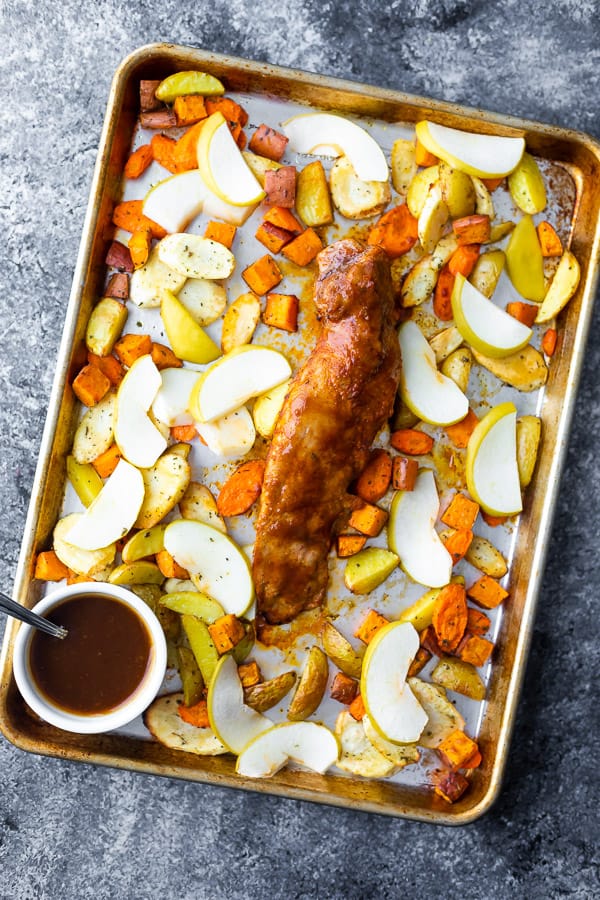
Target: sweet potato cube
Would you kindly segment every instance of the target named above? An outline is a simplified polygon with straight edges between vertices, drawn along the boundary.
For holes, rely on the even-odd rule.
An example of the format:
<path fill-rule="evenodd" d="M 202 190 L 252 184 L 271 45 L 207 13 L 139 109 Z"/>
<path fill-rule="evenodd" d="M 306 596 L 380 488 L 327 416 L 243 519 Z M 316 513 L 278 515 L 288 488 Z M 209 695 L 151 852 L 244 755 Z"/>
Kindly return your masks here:
<path fill-rule="evenodd" d="M 457 530 L 463 530 L 467 531 L 472 529 L 479 512 L 479 504 L 470 499 L 461 493 L 456 493 L 453 498 L 450 504 L 441 517 L 441 521 L 445 524 Z"/>
<path fill-rule="evenodd" d="M 34 577 L 39 580 L 56 582 L 68 577 L 69 571 L 67 567 L 60 561 L 54 550 L 40 552 L 37 557 L 35 564 Z"/>
<path fill-rule="evenodd" d="M 422 143 L 416 138 L 415 145 L 415 161 L 418 166 L 425 167 L 436 165 L 438 158 L 424 147 Z"/>
<path fill-rule="evenodd" d="M 178 368 L 183 366 L 182 360 L 178 358 L 170 348 L 159 343 L 152 342 L 150 354 L 154 363 L 159 370 L 166 368 Z"/>
<path fill-rule="evenodd" d="M 474 214 L 453 221 L 453 231 L 457 238 L 459 245 L 468 244 L 478 244 L 485 243 L 489 240 L 491 228 L 489 215 Z"/>
<path fill-rule="evenodd" d="M 463 420 L 455 424 L 446 427 L 445 431 L 452 443 L 458 448 L 463 449 L 467 447 L 469 439 L 479 421 L 479 420 L 471 408 Z"/>
<path fill-rule="evenodd" d="M 229 125 L 238 124 L 243 127 L 248 123 L 248 115 L 243 107 L 229 97 L 208 97 L 205 102 L 208 115 L 212 115 L 215 112 L 219 111 L 227 121 Z"/>
<path fill-rule="evenodd" d="M 489 630 L 491 622 L 489 617 L 485 613 L 471 607 L 468 610 L 467 633 L 480 636 L 485 634 Z"/>
<path fill-rule="evenodd" d="M 120 450 L 115 442 L 109 448 L 98 456 L 92 463 L 93 467 L 101 478 L 108 478 L 115 469 L 121 457 Z"/>
<path fill-rule="evenodd" d="M 457 649 L 456 654 L 462 660 L 470 663 L 477 668 L 484 665 L 492 653 L 494 646 L 493 642 L 477 635 L 467 633 Z"/>
<path fill-rule="evenodd" d="M 462 274 L 466 279 L 470 276 L 479 257 L 480 249 L 480 245 L 476 244 L 466 244 L 458 247 L 456 251 L 452 254 L 448 263 L 448 268 L 452 275 Z"/>
<path fill-rule="evenodd" d="M 308 228 L 284 247 L 282 253 L 286 258 L 300 266 L 305 266 L 312 262 L 319 252 L 323 249 L 323 245 L 319 236 L 312 228 Z"/>
<path fill-rule="evenodd" d="M 334 678 L 330 691 L 330 696 L 335 700 L 341 703 L 349 706 L 356 698 L 358 691 L 358 684 L 356 680 L 339 671 Z"/>
<path fill-rule="evenodd" d="M 140 124 L 142 128 L 155 129 L 166 129 L 178 126 L 177 117 L 173 109 L 161 109 L 156 111 L 142 112 L 140 115 Z"/>
<path fill-rule="evenodd" d="M 238 666 L 238 674 L 243 687 L 246 688 L 254 686 L 262 681 L 262 675 L 259 667 L 255 660 L 247 663 L 243 663 Z"/>
<path fill-rule="evenodd" d="M 368 644 L 377 632 L 383 627 L 389 623 L 389 620 L 373 609 L 369 609 L 367 614 L 355 632 L 355 636 L 366 644 Z"/>
<path fill-rule="evenodd" d="M 140 82 L 140 110 L 143 112 L 148 112 L 160 109 L 162 108 L 162 102 L 155 96 L 155 92 L 161 82 L 160 79 L 156 80 L 142 79 Z"/>
<path fill-rule="evenodd" d="M 207 701 L 203 699 L 188 708 L 182 703 L 178 708 L 178 716 L 185 722 L 199 728 L 206 728 L 210 727 L 210 723 L 208 715 Z"/>
<path fill-rule="evenodd" d="M 164 549 L 156 553 L 156 562 L 162 574 L 166 578 L 189 579 L 189 572 L 179 565 L 168 551 Z"/>
<path fill-rule="evenodd" d="M 121 362 L 129 368 L 135 360 L 144 355 L 150 354 L 152 347 L 152 341 L 149 335 L 141 334 L 140 335 L 127 333 L 115 344 L 114 351 Z"/>
<path fill-rule="evenodd" d="M 274 206 L 266 211 L 263 217 L 263 222 L 271 224 L 284 230 L 292 232 L 294 235 L 302 233 L 304 229 L 303 225 L 295 217 L 290 210 L 282 207 Z"/>
<path fill-rule="evenodd" d="M 443 740 L 438 747 L 437 750 L 444 763 L 453 769 L 458 769 L 463 767 L 465 762 L 469 760 L 478 750 L 478 744 L 462 731 L 456 730 Z"/>
<path fill-rule="evenodd" d="M 444 545 L 452 557 L 454 566 L 466 555 L 474 536 L 472 530 L 464 531 L 459 531 L 453 530 L 452 532 L 441 537 Z"/>
<path fill-rule="evenodd" d="M 198 165 L 197 156 L 197 147 L 199 135 L 203 125 L 202 121 L 190 127 L 176 142 L 174 146 L 170 150 L 165 146 L 167 154 L 167 159 L 170 154 L 172 164 L 178 172 L 182 172 L 196 169 Z"/>
<path fill-rule="evenodd" d="M 127 273 L 115 273 L 110 278 L 107 286 L 104 292 L 104 296 L 111 297 L 116 299 L 127 300 L 129 296 L 129 281 Z"/>
<path fill-rule="evenodd" d="M 271 206 L 277 206 L 287 208 L 291 208 L 295 205 L 296 182 L 296 170 L 294 166 L 283 166 L 276 170 L 267 170 L 265 173 L 265 179 L 264 188 L 266 195 L 264 199 L 264 203 Z"/>
<path fill-rule="evenodd" d="M 134 272 L 134 266 L 129 249 L 125 245 L 118 241 L 113 241 L 110 246 L 106 256 L 105 261 L 107 266 L 116 268 L 128 273 Z"/>
<path fill-rule="evenodd" d="M 142 267 L 147 263 L 152 241 L 152 231 L 148 228 L 142 228 L 133 232 L 129 240 L 128 244 L 135 270 Z"/>
<path fill-rule="evenodd" d="M 409 667 L 407 677 L 415 677 L 432 657 L 432 653 L 424 647 L 420 647 Z"/>
<path fill-rule="evenodd" d="M 132 179 L 136 179 L 143 174 L 153 161 L 153 153 L 150 144 L 144 144 L 138 148 L 131 154 L 126 163 L 124 169 L 124 174 L 126 178 Z"/>
<path fill-rule="evenodd" d="M 361 721 L 365 714 L 366 710 L 361 696 L 362 695 L 358 694 L 349 706 L 348 710 L 355 720 Z"/>
<path fill-rule="evenodd" d="M 190 442 L 199 435 L 194 424 L 187 424 L 189 425 L 172 426 L 170 429 L 170 435 L 174 441 L 178 443 L 183 442 Z"/>
<path fill-rule="evenodd" d="M 448 772 L 437 778 L 434 788 L 436 794 L 448 802 L 452 803 L 458 800 L 469 786 L 469 782 L 460 772 Z"/>
<path fill-rule="evenodd" d="M 519 301 L 508 302 L 506 308 L 506 312 L 526 326 L 531 328 L 535 321 L 539 307 Z"/>
<path fill-rule="evenodd" d="M 275 260 L 268 253 L 254 263 L 247 267 L 242 273 L 243 279 L 254 292 L 259 295 L 264 295 L 279 284 L 283 278 L 283 275 L 279 269 Z"/>
<path fill-rule="evenodd" d="M 254 133 L 249 144 L 249 151 L 277 162 L 279 162 L 283 156 L 289 140 L 286 136 L 276 131 L 265 124 L 261 124 Z"/>
<path fill-rule="evenodd" d="M 88 351 L 87 358 L 89 364 L 97 366 L 110 381 L 113 386 L 117 386 L 125 375 L 124 370 L 120 362 L 113 355 L 102 357 Z"/>
<path fill-rule="evenodd" d="M 420 645 L 432 655 L 440 657 L 443 656 L 443 652 L 439 646 L 433 625 L 429 625 L 424 630 L 420 632 Z"/>
<path fill-rule="evenodd" d="M 175 157 L 176 142 L 173 138 L 160 134 L 152 136 L 151 145 L 154 160 L 174 174 L 180 173 L 181 169 Z"/>
<path fill-rule="evenodd" d="M 297 331 L 297 323 L 299 304 L 299 300 L 297 296 L 293 295 L 273 293 L 267 293 L 266 304 L 262 317 L 264 324 L 284 330 L 292 333 Z"/>
<path fill-rule="evenodd" d="M 551 224 L 546 221 L 541 221 L 537 227 L 537 231 L 543 257 L 560 257 L 563 253 L 563 248 L 560 238 Z"/>
<path fill-rule="evenodd" d="M 113 210 L 112 221 L 118 227 L 133 234 L 139 230 L 145 229 L 149 229 L 152 237 L 160 240 L 166 236 L 166 230 L 143 213 L 143 201 L 139 200 L 129 200 L 117 204 Z"/>
<path fill-rule="evenodd" d="M 392 459 L 389 453 L 382 449 L 377 449 L 372 453 L 368 462 L 356 482 L 355 491 L 357 495 L 367 503 L 377 503 L 386 493 L 390 485 L 392 477 Z"/>
<path fill-rule="evenodd" d="M 245 630 L 243 625 L 239 619 L 233 614 L 227 614 L 217 619 L 214 623 L 208 626 L 209 631 L 218 653 L 221 655 L 233 649 L 245 636 Z"/>
<path fill-rule="evenodd" d="M 271 253 L 279 253 L 285 245 L 289 243 L 293 238 L 293 233 L 267 222 L 263 222 L 256 231 L 255 238 L 265 246 Z"/>
<path fill-rule="evenodd" d="M 219 242 L 229 249 L 231 249 L 235 235 L 237 230 L 236 226 L 226 223 L 210 221 L 206 228 L 204 236 L 212 240 Z"/>
<path fill-rule="evenodd" d="M 173 108 L 177 118 L 178 125 L 183 126 L 192 125 L 206 118 L 207 114 L 204 97 L 200 95 L 186 95 L 177 97 L 174 102 Z"/>
<path fill-rule="evenodd" d="M 93 365 L 87 364 L 80 371 L 74 380 L 72 386 L 74 392 L 77 397 L 85 406 L 92 407 L 99 403 L 109 390 L 111 386 L 109 378 L 97 367 Z"/>
<path fill-rule="evenodd" d="M 467 596 L 480 606 L 486 609 L 493 609 L 500 605 L 508 596 L 508 592 L 494 579 L 486 574 L 467 589 Z"/>
<path fill-rule="evenodd" d="M 379 534 L 386 523 L 388 518 L 388 512 L 374 505 L 367 503 L 363 503 L 360 507 L 354 510 L 351 515 L 348 524 L 362 534 L 373 537 Z"/>
<path fill-rule="evenodd" d="M 415 485 L 418 472 L 418 464 L 417 460 L 399 456 L 393 459 L 392 474 L 392 485 L 395 490 L 406 491 L 410 491 L 414 490 Z"/>
<path fill-rule="evenodd" d="M 350 534 L 341 534 L 337 536 L 336 543 L 336 550 L 338 558 L 348 558 L 354 555 L 363 549 L 367 539 L 365 536 Z"/>

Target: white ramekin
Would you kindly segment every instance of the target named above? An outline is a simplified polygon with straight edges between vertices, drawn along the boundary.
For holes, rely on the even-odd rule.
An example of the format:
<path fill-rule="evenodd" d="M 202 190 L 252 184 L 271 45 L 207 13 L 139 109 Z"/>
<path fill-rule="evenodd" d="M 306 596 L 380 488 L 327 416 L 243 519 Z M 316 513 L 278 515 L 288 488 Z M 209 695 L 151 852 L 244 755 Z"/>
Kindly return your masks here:
<path fill-rule="evenodd" d="M 120 586 L 91 582 L 71 585 L 57 589 L 40 601 L 32 610 L 43 616 L 66 599 L 88 594 L 99 594 L 117 599 L 136 612 L 148 628 L 151 640 L 151 658 L 143 680 L 138 688 L 127 701 L 111 712 L 92 715 L 81 715 L 68 712 L 55 705 L 39 691 L 31 672 L 29 661 L 30 642 L 35 629 L 28 625 L 21 624 L 14 644 L 13 669 L 17 685 L 23 697 L 32 710 L 49 723 L 65 731 L 86 734 L 106 732 L 121 727 L 134 719 L 143 712 L 155 697 L 162 683 L 166 671 L 167 653 L 165 636 L 159 621 L 147 604 L 133 593 Z"/>

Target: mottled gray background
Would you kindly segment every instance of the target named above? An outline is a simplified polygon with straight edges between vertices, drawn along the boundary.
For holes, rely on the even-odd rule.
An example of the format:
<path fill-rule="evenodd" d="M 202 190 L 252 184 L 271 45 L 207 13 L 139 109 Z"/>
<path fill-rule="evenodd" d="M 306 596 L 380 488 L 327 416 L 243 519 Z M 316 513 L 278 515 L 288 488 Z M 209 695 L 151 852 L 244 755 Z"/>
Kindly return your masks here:
<path fill-rule="evenodd" d="M 0 895 L 4 898 L 361 898 L 365 897 L 502 898 L 598 897 L 598 705 L 593 686 L 598 669 L 600 477 L 596 461 L 600 432 L 598 386 L 600 307 L 595 317 L 536 624 L 533 646 L 503 793 L 489 816 L 464 829 L 445 829 L 323 807 L 37 758 L 17 751 L 0 738 Z M 143 2 L 60 0 L 47 3 L 0 0 L 0 210 L 2 224 L 0 257 L 1 501 L 3 582 L 8 588 L 13 577 L 111 75 L 123 56 L 144 43 L 167 40 L 341 76 L 582 129 L 600 138 L 600 11 L 595 0 L 556 0 L 552 2 L 441 0 L 333 2 L 326 0 L 167 0 Z"/>

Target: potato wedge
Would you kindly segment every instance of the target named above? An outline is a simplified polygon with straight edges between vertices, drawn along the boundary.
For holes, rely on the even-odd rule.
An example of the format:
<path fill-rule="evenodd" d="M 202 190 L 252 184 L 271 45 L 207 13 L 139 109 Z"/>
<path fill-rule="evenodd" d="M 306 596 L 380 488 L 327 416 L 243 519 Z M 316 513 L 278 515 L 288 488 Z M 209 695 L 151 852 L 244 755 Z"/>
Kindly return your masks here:
<path fill-rule="evenodd" d="M 444 375 L 450 378 L 456 383 L 463 393 L 466 393 L 467 388 L 470 376 L 473 358 L 471 351 L 468 347 L 462 347 L 449 355 L 442 364 L 441 370 Z"/>
<path fill-rule="evenodd" d="M 484 700 L 486 695 L 486 688 L 474 666 L 455 657 L 444 657 L 438 663 L 431 675 L 432 681 L 448 690 L 454 691 L 475 700 Z"/>
<path fill-rule="evenodd" d="M 140 531 L 133 535 L 122 548 L 122 558 L 124 563 L 130 563 L 155 554 L 161 551 L 164 547 L 163 537 L 166 526 L 165 524 L 158 524 L 151 528 Z"/>
<path fill-rule="evenodd" d="M 185 460 L 188 460 L 191 450 L 191 444 L 183 442 L 180 442 L 173 445 L 169 448 L 171 452 L 181 457 Z"/>
<path fill-rule="evenodd" d="M 158 523 L 179 501 L 184 494 L 189 484 L 191 476 L 191 469 L 189 463 L 177 454 L 166 451 L 151 468 L 141 470 L 144 479 L 145 497 L 134 527 L 142 529 L 147 529 Z"/>
<path fill-rule="evenodd" d="M 532 345 L 528 345 L 516 353 L 501 359 L 496 359 L 487 357 L 472 348 L 472 352 L 476 362 L 506 383 L 524 392 L 530 392 L 536 390 L 545 384 L 548 376 L 548 368 L 542 355 Z"/>
<path fill-rule="evenodd" d="M 268 439 L 272 437 L 276 423 L 282 408 L 290 386 L 290 380 L 288 380 L 273 388 L 266 393 L 257 398 L 253 406 L 252 415 L 256 431 L 263 437 Z"/>
<path fill-rule="evenodd" d="M 432 337 L 428 342 L 434 351 L 438 365 L 446 359 L 457 350 L 463 342 L 463 337 L 455 326 L 450 326 Z"/>
<path fill-rule="evenodd" d="M 151 308 L 160 306 L 162 291 L 166 289 L 177 294 L 184 285 L 186 277 L 172 270 L 160 260 L 156 246 L 150 252 L 149 258 L 144 266 L 135 270 L 130 279 L 129 292 L 129 299 L 140 308 Z"/>
<path fill-rule="evenodd" d="M 565 251 L 559 263 L 549 288 L 535 319 L 536 324 L 547 322 L 558 315 L 570 300 L 577 289 L 580 278 L 580 266 L 574 255 L 569 251 Z"/>
<path fill-rule="evenodd" d="M 162 589 L 159 585 L 151 584 L 132 584 L 130 590 L 139 597 L 155 612 L 156 612 L 160 598 L 162 594 Z"/>
<path fill-rule="evenodd" d="M 350 591 L 357 594 L 368 594 L 383 582 L 398 565 L 399 559 L 397 555 L 391 551 L 375 547 L 369 547 L 360 551 L 348 560 L 344 574 L 344 582 Z"/>
<path fill-rule="evenodd" d="M 411 428 L 420 420 L 406 404 L 398 391 L 395 400 L 393 416 L 390 421 L 390 426 L 392 430 L 396 430 L 406 428 Z"/>
<path fill-rule="evenodd" d="M 160 599 L 160 606 L 171 610 L 182 615 L 191 615 L 202 620 L 208 625 L 212 624 L 226 614 L 223 607 L 215 600 L 202 593 L 195 590 L 190 591 L 183 589 L 179 591 L 163 594 Z"/>
<path fill-rule="evenodd" d="M 433 262 L 431 254 L 421 258 L 408 273 L 401 287 L 401 294 L 402 306 L 406 308 L 417 306 L 428 300 L 435 288 L 438 276 L 438 268 Z"/>
<path fill-rule="evenodd" d="M 465 557 L 468 562 L 476 568 L 488 575 L 494 578 L 502 578 L 508 570 L 507 562 L 502 555 L 489 540 L 478 535 L 474 535 Z"/>
<path fill-rule="evenodd" d="M 473 214 L 475 210 L 476 192 L 472 179 L 465 173 L 453 168 L 444 162 L 440 162 L 438 166 L 439 174 L 439 181 L 442 197 L 452 218 L 459 218 Z"/>
<path fill-rule="evenodd" d="M 209 686 L 219 659 L 219 655 L 210 634 L 206 623 L 193 615 L 185 614 L 181 616 L 181 623 L 203 678 L 206 686 Z"/>
<path fill-rule="evenodd" d="M 66 459 L 67 476 L 78 497 L 87 508 L 103 488 L 103 481 L 91 464 L 81 464 L 76 461 L 74 457 L 70 455 Z"/>
<path fill-rule="evenodd" d="M 167 578 L 162 587 L 163 594 L 169 594 L 181 592 L 197 592 L 197 589 L 191 580 L 192 579 L 187 579 Z"/>
<path fill-rule="evenodd" d="M 227 530 L 224 520 L 218 512 L 216 501 L 210 490 L 205 486 L 197 482 L 190 482 L 179 502 L 179 508 L 183 518 L 202 522 L 226 534 Z"/>
<path fill-rule="evenodd" d="M 116 552 L 116 544 L 111 544 L 107 547 L 92 551 L 80 549 L 64 540 L 64 535 L 68 533 L 75 523 L 84 514 L 80 513 L 72 513 L 58 521 L 53 532 L 53 548 L 60 561 L 70 569 L 80 575 L 87 576 L 95 576 L 97 581 L 99 575 L 105 575 L 102 580 L 109 576 L 105 571 L 113 562 Z"/>
<path fill-rule="evenodd" d="M 399 622 L 407 622 L 413 625 L 415 629 L 419 632 L 431 625 L 434 606 L 441 589 L 434 588 L 427 591 L 416 601 L 407 608 L 402 611 L 398 618 Z"/>
<path fill-rule="evenodd" d="M 184 700 L 184 693 L 178 692 L 157 698 L 144 713 L 144 723 L 154 738 L 168 748 L 182 751 L 202 756 L 212 756 L 221 755 L 229 751 L 218 739 L 210 728 L 199 728 L 183 721 L 178 714 L 177 710 Z"/>
<path fill-rule="evenodd" d="M 186 707 L 192 706 L 201 700 L 203 696 L 204 682 L 202 675 L 196 661 L 193 653 L 190 648 L 183 646 L 178 646 L 176 650 L 177 662 L 177 667 L 182 684 L 183 696 L 183 701 Z"/>
<path fill-rule="evenodd" d="M 379 778 L 388 777 L 394 773 L 396 769 L 395 765 L 378 751 L 368 739 L 362 721 L 355 720 L 349 712 L 345 710 L 338 715 L 335 726 L 335 733 L 338 738 L 341 749 L 340 760 L 335 764 L 340 770 L 364 777 Z"/>
<path fill-rule="evenodd" d="M 511 196 L 516 205 L 525 213 L 533 215 L 541 212 L 545 209 L 547 201 L 544 181 L 535 159 L 525 151 L 518 166 L 508 177 L 508 185 Z"/>
<path fill-rule="evenodd" d="M 227 353 L 240 346 L 250 343 L 260 319 L 261 311 L 260 301 L 254 293 L 249 292 L 239 296 L 228 308 L 223 319 L 221 346 L 223 353 Z"/>
<path fill-rule="evenodd" d="M 250 151 L 244 150 L 242 154 L 246 163 L 262 187 L 264 188 L 265 184 L 265 176 L 267 171 L 275 171 L 282 168 L 282 164 L 262 156 L 255 154 Z"/>
<path fill-rule="evenodd" d="M 442 237 L 438 241 L 431 254 L 433 266 L 439 271 L 449 260 L 452 255 L 458 247 L 458 241 L 456 236 L 452 231 Z"/>
<path fill-rule="evenodd" d="M 237 665 L 240 665 L 250 654 L 256 642 L 256 634 L 254 625 L 252 621 L 241 620 L 245 631 L 244 636 L 233 649 L 231 653 Z"/>
<path fill-rule="evenodd" d="M 391 169 L 392 183 L 395 190 L 404 197 L 406 195 L 411 182 L 417 173 L 418 167 L 415 158 L 415 145 L 413 141 L 404 139 L 398 139 L 393 143 L 391 154 Z"/>
<path fill-rule="evenodd" d="M 475 176 L 471 176 L 471 180 L 475 191 L 475 213 L 479 215 L 486 215 L 490 218 L 490 222 L 495 216 L 495 211 L 491 194 L 483 182 Z"/>
<path fill-rule="evenodd" d="M 296 681 L 296 673 L 293 671 L 287 671 L 267 681 L 256 684 L 244 690 L 244 702 L 253 709 L 259 713 L 263 713 L 279 703 L 287 695 L 294 685 Z"/>
<path fill-rule="evenodd" d="M 535 416 L 527 415 L 517 418 L 516 426 L 517 458 L 520 485 L 522 489 L 526 488 L 531 481 L 536 464 L 541 437 L 541 419 Z"/>
<path fill-rule="evenodd" d="M 116 393 L 111 391 L 97 404 L 87 410 L 76 430 L 73 441 L 72 454 L 76 462 L 80 464 L 92 463 L 97 457 L 111 446 L 114 440 L 114 418 L 116 399 Z"/>
<path fill-rule="evenodd" d="M 429 191 L 430 187 L 437 183 L 439 178 L 439 167 L 435 165 L 426 168 L 418 172 L 414 177 L 409 185 L 406 198 L 406 202 L 410 212 L 415 218 L 419 218 Z"/>
<path fill-rule="evenodd" d="M 388 182 L 362 181 L 356 174 L 348 158 L 343 156 L 337 159 L 330 173 L 330 186 L 332 198 L 335 206 L 344 217 L 351 219 L 359 219 L 372 217 L 378 215 L 387 205 L 391 198 L 391 190 Z"/>
<path fill-rule="evenodd" d="M 408 678 L 408 683 L 416 697 L 428 716 L 428 721 L 419 740 L 419 745 L 430 749 L 435 749 L 453 732 L 457 730 L 463 731 L 465 727 L 465 720 L 453 704 L 446 697 L 445 689 L 440 686 L 428 683 L 416 677 Z"/>
<path fill-rule="evenodd" d="M 331 224 L 333 220 L 333 211 L 327 178 L 321 160 L 315 160 L 300 170 L 297 175 L 295 205 L 297 214 L 307 227 L 316 227 Z"/>
<path fill-rule="evenodd" d="M 177 233 L 168 235 L 157 244 L 159 259 L 164 265 L 187 278 L 222 279 L 229 277 L 233 272 L 235 265 L 235 257 L 229 249 L 219 242 L 197 235 L 185 233 Z"/>
<path fill-rule="evenodd" d="M 440 184 L 436 183 L 430 187 L 418 219 L 418 234 L 421 245 L 426 253 L 431 253 L 442 236 L 442 230 L 449 217 L 448 207 L 443 198 Z"/>
<path fill-rule="evenodd" d="M 177 294 L 177 298 L 183 305 L 198 324 L 203 327 L 212 324 L 220 317 L 227 304 L 227 297 L 225 289 L 220 283 L 206 279 L 196 278 L 186 280 L 182 288 Z"/>
<path fill-rule="evenodd" d="M 328 663 L 327 656 L 320 647 L 314 646 L 309 650 L 306 660 L 297 688 L 288 710 L 287 716 L 290 721 L 301 721 L 309 717 L 318 707 L 323 697 L 326 688 L 328 677 Z"/>
<path fill-rule="evenodd" d="M 118 585 L 141 584 L 151 584 L 160 585 L 164 580 L 164 576 L 156 564 L 147 560 L 137 560 L 130 563 L 123 563 L 112 570 L 108 579 L 109 583 Z"/>
<path fill-rule="evenodd" d="M 127 307 L 118 300 L 110 297 L 104 297 L 96 304 L 89 318 L 86 330 L 86 347 L 90 352 L 102 357 L 110 354 L 117 340 L 120 336 L 128 316 Z"/>
<path fill-rule="evenodd" d="M 324 651 L 334 664 L 345 674 L 354 678 L 360 678 L 362 667 L 363 653 L 356 650 L 330 622 L 326 622 L 321 633 L 321 639 Z"/>
<path fill-rule="evenodd" d="M 488 239 L 485 243 L 490 244 L 498 242 L 502 240 L 514 230 L 516 226 L 516 223 L 511 221 L 505 221 L 492 225 L 490 231 L 490 235 Z"/>
<path fill-rule="evenodd" d="M 486 297 L 491 298 L 495 290 L 502 271 L 505 264 L 505 253 L 501 250 L 496 250 L 492 251 L 488 251 L 480 255 L 469 278 L 470 283 Z"/>
<path fill-rule="evenodd" d="M 365 714 L 362 720 L 365 735 L 375 749 L 399 769 L 413 763 L 418 762 L 420 754 L 416 743 L 394 743 L 384 738 L 376 729 L 373 725 L 368 715 Z"/>

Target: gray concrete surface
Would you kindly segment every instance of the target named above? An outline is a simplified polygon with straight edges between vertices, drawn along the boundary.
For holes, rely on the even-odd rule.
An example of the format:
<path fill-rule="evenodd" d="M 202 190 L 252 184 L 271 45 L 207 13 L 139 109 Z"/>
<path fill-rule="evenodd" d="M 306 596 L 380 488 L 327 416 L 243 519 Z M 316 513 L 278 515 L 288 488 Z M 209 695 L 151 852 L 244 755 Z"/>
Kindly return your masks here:
<path fill-rule="evenodd" d="M 592 329 L 536 624 L 532 651 L 503 793 L 490 815 L 469 827 L 451 830 L 275 799 L 25 756 L 0 739 L 0 896 L 8 898 L 369 898 L 590 898 L 600 896 L 598 880 L 598 624 L 600 485 L 597 452 L 600 441 L 598 308 Z M 126 53 L 147 42 L 166 40 L 352 78 L 582 129 L 600 139 L 600 11 L 594 0 L 542 2 L 463 0 L 339 2 L 332 0 L 203 0 L 124 3 L 120 0 L 35 2 L 0 2 L 1 77 L 0 134 L 0 277 L 1 489 L 0 514 L 3 584 L 9 586 L 13 577 L 106 99 L 113 71 Z"/>

